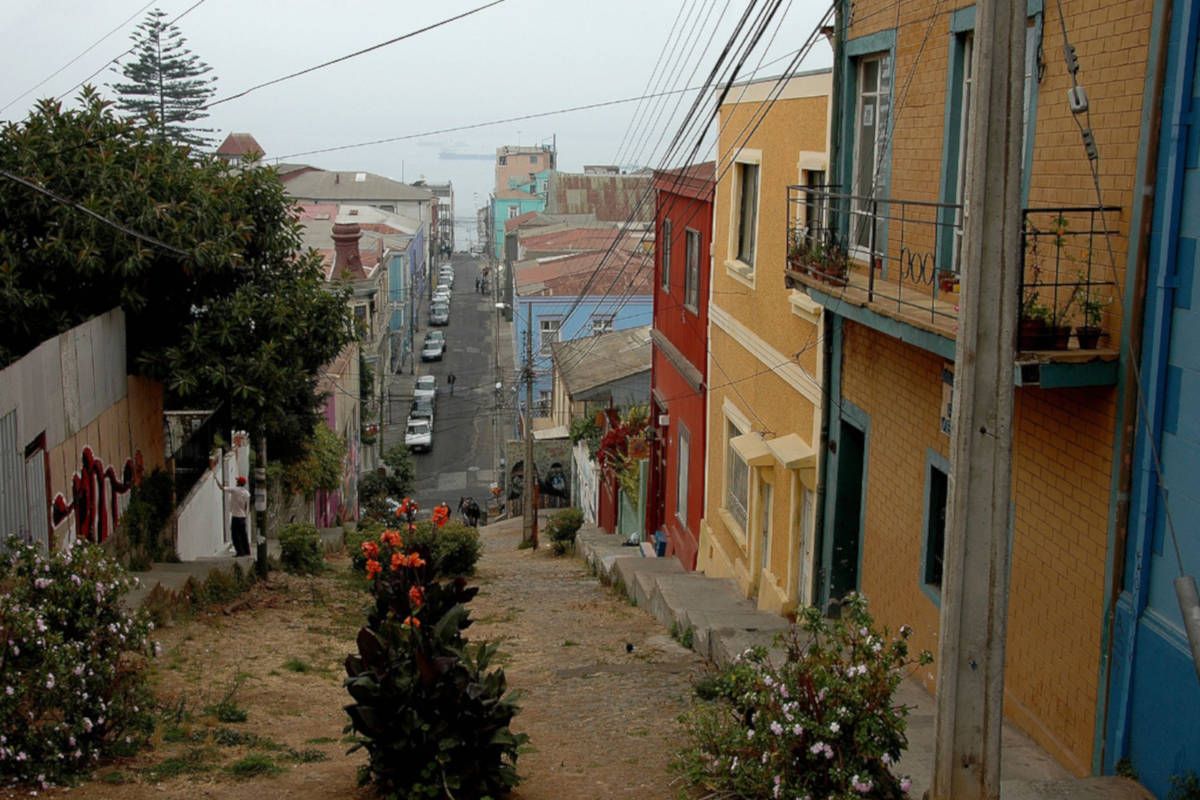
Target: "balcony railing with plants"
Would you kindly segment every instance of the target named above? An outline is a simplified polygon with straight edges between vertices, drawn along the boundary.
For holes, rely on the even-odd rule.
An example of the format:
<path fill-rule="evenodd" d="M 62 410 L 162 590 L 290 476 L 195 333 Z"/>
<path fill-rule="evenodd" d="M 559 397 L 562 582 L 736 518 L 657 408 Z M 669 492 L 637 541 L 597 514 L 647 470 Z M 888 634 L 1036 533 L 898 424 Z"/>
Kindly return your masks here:
<path fill-rule="evenodd" d="M 958 328 L 960 277 L 963 267 L 961 206 L 934 202 L 869 197 L 840 192 L 833 186 L 793 186 L 789 188 L 788 219 L 788 249 L 785 279 L 788 289 L 804 284 L 835 297 L 841 302 L 862 306 L 953 339 Z M 1047 351 L 1072 349 L 1095 350 L 1109 334 L 1104 325 L 1116 280 L 1104 214 L 1116 215 L 1119 207 L 1033 207 L 1023 210 L 1022 265 L 1018 351 Z"/>
<path fill-rule="evenodd" d="M 957 258 L 961 242 L 961 215 L 959 206 L 934 202 L 877 198 L 840 192 L 836 187 L 793 186 L 789 188 L 789 239 L 787 275 L 788 286 L 799 283 L 839 286 L 838 294 L 849 302 L 867 305 L 952 336 L 957 320 L 958 279 Z"/>

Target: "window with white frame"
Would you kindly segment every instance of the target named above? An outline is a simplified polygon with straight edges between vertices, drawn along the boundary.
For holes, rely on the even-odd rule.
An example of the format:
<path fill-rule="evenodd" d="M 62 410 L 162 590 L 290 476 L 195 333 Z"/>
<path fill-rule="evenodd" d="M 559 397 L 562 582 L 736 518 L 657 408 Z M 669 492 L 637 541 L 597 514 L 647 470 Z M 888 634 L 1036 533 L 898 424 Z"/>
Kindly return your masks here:
<path fill-rule="evenodd" d="M 549 416 L 552 405 L 553 395 L 552 390 L 538 390 L 538 395 L 535 404 L 535 415 L 542 417 Z"/>
<path fill-rule="evenodd" d="M 663 220 L 662 229 L 662 249 L 661 286 L 664 291 L 669 292 L 670 288 L 671 255 L 672 241 L 672 224 L 670 218 Z"/>
<path fill-rule="evenodd" d="M 508 219 L 514 219 L 519 215 L 519 211 L 518 207 L 514 205 L 508 207 Z"/>
<path fill-rule="evenodd" d="M 805 196 L 805 217 L 804 222 L 805 238 L 810 245 L 823 241 L 822 235 L 828 224 L 828 197 L 821 192 L 826 191 L 826 174 L 824 170 L 805 170 L 803 177 L 804 185 L 811 190 Z"/>
<path fill-rule="evenodd" d="M 735 254 L 736 259 L 752 269 L 755 261 L 760 164 L 737 162 L 735 173 L 737 199 L 736 249 Z"/>
<path fill-rule="evenodd" d="M 677 482 L 675 502 L 676 506 L 675 514 L 686 530 L 688 526 L 687 513 L 689 484 L 690 435 L 686 427 L 680 423 L 678 427 L 677 440 L 678 440 L 676 477 Z"/>
<path fill-rule="evenodd" d="M 700 234 L 697 230 L 686 229 L 686 258 L 684 282 L 684 306 L 695 314 L 698 310 L 699 290 Z"/>
<path fill-rule="evenodd" d="M 612 332 L 614 328 L 615 315 L 608 314 L 606 315 L 593 315 L 591 318 L 591 326 L 592 334 L 595 335 Z"/>
<path fill-rule="evenodd" d="M 874 214 L 870 198 L 875 197 L 881 175 L 887 141 L 890 116 L 892 66 L 890 54 L 882 53 L 860 58 L 857 64 L 857 90 L 853 156 L 851 218 L 851 245 L 865 249 L 870 246 Z M 878 243 L 881 230 L 876 219 L 875 236 Z"/>
<path fill-rule="evenodd" d="M 727 420 L 725 453 L 726 457 L 726 482 L 724 504 L 725 509 L 744 532 L 747 528 L 749 469 L 746 462 L 733 446 L 732 441 L 742 433 L 732 421 Z"/>
<path fill-rule="evenodd" d="M 561 318 L 543 318 L 539 320 L 539 345 L 541 352 L 549 354 L 552 342 L 558 341 L 558 336 L 561 323 Z"/>

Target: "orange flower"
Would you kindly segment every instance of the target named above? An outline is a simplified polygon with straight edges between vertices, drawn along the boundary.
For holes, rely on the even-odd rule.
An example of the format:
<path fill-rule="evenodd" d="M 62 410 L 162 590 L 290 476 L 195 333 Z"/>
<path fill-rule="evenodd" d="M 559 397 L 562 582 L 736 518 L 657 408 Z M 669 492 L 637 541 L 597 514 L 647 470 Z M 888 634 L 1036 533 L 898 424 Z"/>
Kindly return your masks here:
<path fill-rule="evenodd" d="M 419 628 L 421 625 L 420 620 L 414 616 L 409 616 L 401 623 L 406 627 Z"/>
<path fill-rule="evenodd" d="M 383 532 L 380 537 L 380 541 L 394 547 L 399 547 L 402 545 L 402 541 L 399 532 L 390 529 Z"/>
<path fill-rule="evenodd" d="M 363 542 L 361 546 L 362 553 L 369 559 L 377 559 L 379 551 L 378 546 L 375 542 L 371 542 Z"/>
<path fill-rule="evenodd" d="M 391 557 L 390 567 L 392 571 L 398 571 L 404 564 L 405 560 L 401 553 L 394 552 Z"/>
<path fill-rule="evenodd" d="M 420 555 L 414 553 L 410 555 L 408 566 L 419 569 L 427 564 Z"/>
<path fill-rule="evenodd" d="M 366 565 L 366 576 L 368 580 L 374 579 L 382 570 L 382 565 L 377 560 L 369 559 Z"/>
<path fill-rule="evenodd" d="M 420 607 L 423 603 L 424 597 L 424 593 L 422 588 L 418 586 L 412 586 L 409 591 L 409 595 L 410 605 L 414 608 Z"/>

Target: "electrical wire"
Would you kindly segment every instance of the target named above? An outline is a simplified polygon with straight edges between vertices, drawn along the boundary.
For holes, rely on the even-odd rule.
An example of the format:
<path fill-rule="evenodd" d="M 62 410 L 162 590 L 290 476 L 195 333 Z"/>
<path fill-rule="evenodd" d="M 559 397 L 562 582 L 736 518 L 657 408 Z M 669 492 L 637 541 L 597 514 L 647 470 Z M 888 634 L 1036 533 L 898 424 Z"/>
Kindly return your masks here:
<path fill-rule="evenodd" d="M 494 0 L 488 3 L 388 40 L 283 76 L 257 84 L 232 95 L 214 101 L 201 108 L 206 110 L 218 105 L 243 97 L 257 90 L 326 68 L 408 39 L 470 16 L 507 1 L 505 0 Z"/>

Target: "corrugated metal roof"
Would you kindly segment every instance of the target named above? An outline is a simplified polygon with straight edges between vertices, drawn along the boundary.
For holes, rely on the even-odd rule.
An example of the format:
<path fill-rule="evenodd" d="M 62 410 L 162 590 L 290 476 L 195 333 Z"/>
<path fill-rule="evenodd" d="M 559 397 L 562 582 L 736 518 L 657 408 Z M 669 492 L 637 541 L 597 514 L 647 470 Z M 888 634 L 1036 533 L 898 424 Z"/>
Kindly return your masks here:
<path fill-rule="evenodd" d="M 555 369 L 572 395 L 633 375 L 650 371 L 652 354 L 650 326 L 640 326 L 572 340 L 556 342 L 551 345 Z"/>
<path fill-rule="evenodd" d="M 623 222 L 633 214 L 633 221 L 650 222 L 654 217 L 654 198 L 647 197 L 638 207 L 639 200 L 651 189 L 651 177 L 647 175 L 605 175 L 556 172 L 550 174 L 547 191 L 546 214 L 579 214 L 594 213 L 599 221 Z"/>

